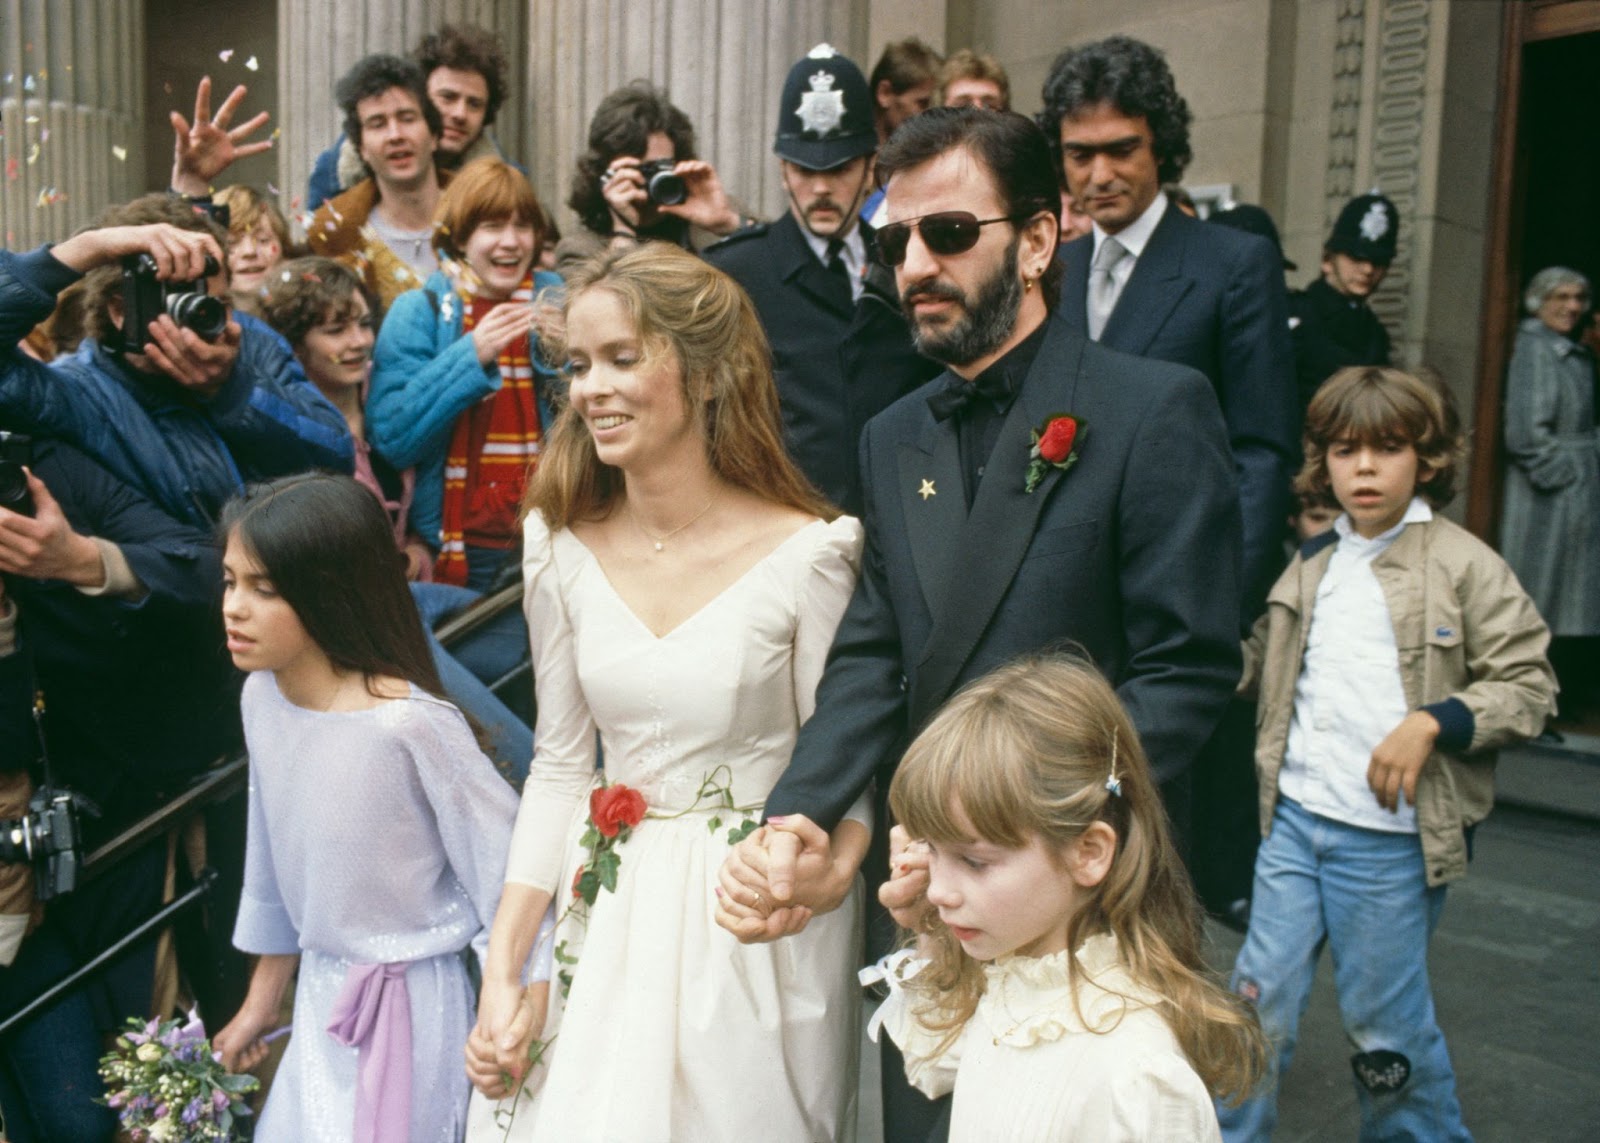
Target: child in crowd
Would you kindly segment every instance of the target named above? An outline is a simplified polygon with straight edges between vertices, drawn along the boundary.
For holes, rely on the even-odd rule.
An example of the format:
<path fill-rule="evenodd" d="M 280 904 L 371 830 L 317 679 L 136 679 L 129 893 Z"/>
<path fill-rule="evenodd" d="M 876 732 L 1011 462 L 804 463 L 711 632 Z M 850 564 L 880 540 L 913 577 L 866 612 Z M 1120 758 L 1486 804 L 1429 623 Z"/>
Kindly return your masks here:
<path fill-rule="evenodd" d="M 1330 530 L 1340 513 L 1339 505 L 1329 496 L 1301 493 L 1297 497 L 1297 512 L 1288 519 L 1295 549 Z"/>
<path fill-rule="evenodd" d="M 491 753 L 519 784 L 532 755 L 532 735 L 526 723 L 500 701 L 488 686 L 516 668 L 528 653 L 519 622 L 508 636 L 492 625 L 447 652 L 431 635 L 432 627 L 477 601 L 480 594 L 460 586 L 430 582 L 435 554 L 415 525 L 412 512 L 415 484 L 414 469 L 397 469 L 368 444 L 365 402 L 375 337 L 372 303 L 358 274 L 336 261 L 314 256 L 286 262 L 269 278 L 261 302 L 261 316 L 288 341 L 310 380 L 345 417 L 355 444 L 355 479 L 375 495 L 389 518 L 394 545 L 404 555 L 407 579 L 422 617 L 438 670 L 450 697 L 489 734 Z"/>
<path fill-rule="evenodd" d="M 517 799 L 477 747 L 462 713 L 445 701 L 395 554 L 388 522 L 376 499 L 349 478 L 307 474 L 253 487 L 225 511 L 224 608 L 228 650 L 247 678 L 242 703 L 251 779 L 245 880 L 234 938 L 239 949 L 260 955 L 245 1003 L 214 1041 L 227 1067 L 249 1069 L 264 1059 L 286 986 L 299 964 L 292 1037 L 255 1136 L 259 1142 L 312 1139 L 460 1139 L 469 1089 L 459 1067 L 475 1003 L 460 951 L 486 935 L 502 883 Z"/>
<path fill-rule="evenodd" d="M 1219 1112 L 1229 1140 L 1266 1140 L 1275 1127 L 1278 1078 L 1290 1060 L 1322 944 L 1330 943 L 1343 1024 L 1356 1050 L 1352 1062 L 1362 1119 L 1361 1138 L 1466 1139 L 1451 1064 L 1435 1014 L 1426 968 L 1427 945 L 1443 905 L 1446 884 L 1466 873 L 1471 829 L 1492 809 L 1494 749 L 1538 733 L 1553 705 L 1555 683 L 1546 659 L 1548 629 L 1503 559 L 1461 528 L 1433 512 L 1451 498 L 1460 446 L 1459 426 L 1439 385 L 1389 368 L 1344 369 L 1320 387 L 1307 412 L 1305 464 L 1296 488 L 1304 496 L 1333 495 L 1343 510 L 1333 529 L 1307 542 L 1269 594 L 1268 609 L 1248 639 L 1241 694 L 1259 693 L 1257 756 L 1262 831 L 1249 931 L 1233 972 L 1235 991 L 1256 1004 L 1275 1057 L 1268 1081 L 1253 1100 Z"/>
<path fill-rule="evenodd" d="M 903 1053 L 912 1084 L 934 1098 L 954 1090 L 950 1141 L 1087 1139 L 1125 1141 L 1218 1140 L 1213 1095 L 1243 1095 L 1264 1066 L 1264 1042 L 1248 1008 L 1211 979 L 1202 959 L 1201 909 L 1170 839 L 1165 813 L 1135 730 L 1112 690 L 1091 666 L 1060 657 L 1029 658 L 1000 669 L 963 690 L 932 721 L 904 755 L 889 792 L 895 819 L 891 881 L 926 879 L 926 898 L 893 912 L 898 923 L 918 933 L 916 955 L 905 949 L 863 977 L 885 976 L 892 990 L 881 1017 Z"/>
<path fill-rule="evenodd" d="M 217 192 L 213 201 L 227 210 L 228 242 L 228 288 L 235 309 L 262 317 L 261 299 L 274 271 L 284 259 L 296 256 L 287 221 L 274 203 L 254 188 L 243 184 L 235 184 Z"/>

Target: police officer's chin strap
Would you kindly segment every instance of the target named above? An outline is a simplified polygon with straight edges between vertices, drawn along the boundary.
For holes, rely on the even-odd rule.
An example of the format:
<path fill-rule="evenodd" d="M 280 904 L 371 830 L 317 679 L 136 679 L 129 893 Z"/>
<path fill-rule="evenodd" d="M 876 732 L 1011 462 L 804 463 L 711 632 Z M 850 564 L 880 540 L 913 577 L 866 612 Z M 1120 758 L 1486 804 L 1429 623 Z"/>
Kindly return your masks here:
<path fill-rule="evenodd" d="M 789 186 L 789 182 L 786 178 L 784 182 L 786 194 L 792 207 L 792 212 L 803 229 L 812 236 L 826 243 L 837 239 L 842 242 L 842 235 L 847 235 L 850 227 L 845 227 L 831 235 L 818 234 L 809 224 L 805 211 L 800 208 Z M 847 222 L 855 218 L 863 200 L 866 181 L 872 168 L 872 162 L 864 162 L 860 181 L 848 208 L 844 213 L 844 218 Z M 854 225 L 859 225 L 858 218 Z"/>

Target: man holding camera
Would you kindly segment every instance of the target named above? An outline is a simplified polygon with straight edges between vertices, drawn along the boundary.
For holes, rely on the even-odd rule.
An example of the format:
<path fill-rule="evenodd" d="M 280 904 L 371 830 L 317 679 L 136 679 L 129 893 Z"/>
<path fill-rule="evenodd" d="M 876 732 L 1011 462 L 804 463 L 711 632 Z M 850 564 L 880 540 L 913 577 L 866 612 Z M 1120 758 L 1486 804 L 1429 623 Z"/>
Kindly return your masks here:
<path fill-rule="evenodd" d="M 857 445 L 866 420 L 939 372 L 939 367 L 915 354 L 890 273 L 871 256 L 871 229 L 857 213 L 871 184 L 872 159 L 878 143 L 868 82 L 854 63 L 824 43 L 793 66 L 784 84 L 775 143 L 790 211 L 775 223 L 749 227 L 706 252 L 707 259 L 738 281 L 751 296 L 771 344 L 788 450 L 805 473 L 830 500 L 854 515 L 863 509 Z"/>
<path fill-rule="evenodd" d="M 145 196 L 106 212 L 100 225 L 56 245 L 20 255 L 0 250 L 0 417 L 11 430 L 55 437 L 85 451 L 176 520 L 210 529 L 224 502 L 249 481 L 320 467 L 349 473 L 354 449 L 343 418 L 306 379 L 285 342 L 264 325 L 245 316 L 229 317 L 216 330 L 215 309 L 202 303 L 226 298 L 223 276 L 225 233 L 215 222 L 178 198 L 162 194 Z M 17 351 L 18 342 L 55 306 L 56 294 L 84 277 L 87 337 L 75 354 L 45 365 Z"/>
<path fill-rule="evenodd" d="M 11 422 L 0 418 L 0 816 L 0 965 L 0 1018 L 10 1015 L 149 917 L 161 903 L 166 865 L 166 840 L 159 836 L 88 879 L 77 874 L 86 854 L 166 799 L 220 755 L 239 749 L 238 678 L 220 645 L 220 557 L 209 530 L 176 521 L 76 448 L 5 432 Z M 0 1109 L 16 1139 L 110 1140 L 116 1118 L 94 1102 L 104 1013 L 125 1014 L 149 1009 L 155 939 L 150 937 L 0 1040 Z M 204 1004 L 222 1010 L 211 968 L 193 964 L 191 975 Z M 80 817 L 62 804 L 67 794 L 87 797 L 101 812 Z M 229 848 L 226 828 L 210 846 L 214 862 Z M 64 839 L 66 819 L 77 823 Z"/>

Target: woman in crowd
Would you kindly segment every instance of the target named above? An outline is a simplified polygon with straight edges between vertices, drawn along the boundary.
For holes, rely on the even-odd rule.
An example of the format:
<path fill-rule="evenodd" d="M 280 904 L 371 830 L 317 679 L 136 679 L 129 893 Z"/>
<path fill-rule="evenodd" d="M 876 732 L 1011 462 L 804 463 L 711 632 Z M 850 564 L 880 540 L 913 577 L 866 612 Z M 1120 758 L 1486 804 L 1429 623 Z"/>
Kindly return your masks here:
<path fill-rule="evenodd" d="M 367 427 L 372 444 L 393 466 L 416 469 L 412 527 L 438 551 L 434 579 L 484 591 L 510 558 L 520 539 L 517 516 L 527 476 L 536 466 L 551 416 L 549 385 L 554 375 L 537 361 L 534 293 L 559 284 L 557 276 L 533 269 L 546 217 L 525 175 L 499 159 L 481 159 L 463 168 L 445 191 L 437 211 L 433 244 L 442 266 L 421 289 L 402 294 L 389 311 L 376 346 Z"/>
<path fill-rule="evenodd" d="M 450 654 L 433 637 L 431 627 L 479 599 L 478 593 L 464 587 L 430 582 L 433 552 L 414 526 L 414 469 L 398 470 L 368 444 L 364 408 L 374 340 L 373 308 L 358 275 L 338 262 L 318 256 L 284 262 L 269 281 L 262 298 L 263 318 L 288 340 L 308 377 L 345 417 L 356 446 L 355 478 L 383 504 L 397 548 L 406 558 L 406 572 L 440 676 L 452 699 L 488 732 L 492 754 L 519 780 L 532 754 L 532 737 L 527 725 L 500 701 L 486 686 L 515 668 L 523 658 L 520 644 L 470 639 Z"/>
<path fill-rule="evenodd" d="M 1590 282 L 1576 271 L 1554 265 L 1535 274 L 1524 295 L 1526 316 L 1518 332 L 1506 382 L 1505 439 L 1510 461 L 1505 472 L 1501 549 L 1554 635 L 1550 656 L 1562 685 L 1564 710 L 1600 700 L 1600 507 L 1600 437 L 1596 431 L 1595 360 L 1589 348 L 1576 339 L 1592 302 Z"/>
<path fill-rule="evenodd" d="M 250 186 L 236 183 L 217 192 L 214 201 L 228 210 L 228 288 L 235 308 L 261 317 L 260 299 L 271 275 L 283 258 L 295 256 L 287 221 L 271 200 Z"/>
<path fill-rule="evenodd" d="M 476 1087 L 502 1104 L 476 1106 L 470 1139 L 648 1140 L 761 1138 L 796 1142 L 850 1136 L 857 1079 L 859 917 L 854 902 L 820 916 L 787 942 L 742 946 L 714 922 L 716 871 L 786 765 L 854 581 L 863 539 L 859 523 L 824 504 L 784 453 L 768 350 L 753 306 L 732 280 L 676 247 L 657 243 L 603 256 L 574 275 L 564 322 L 571 397 L 529 491 L 523 562 L 539 709 L 535 760 L 524 795 L 467 1059 Z M 520 979 L 541 919 L 553 902 L 560 988 L 524 991 Z M 870 829 L 859 805 L 833 839 L 842 860 L 860 862 Z"/>
<path fill-rule="evenodd" d="M 588 149 L 578 160 L 567 203 L 581 218 L 584 229 L 562 240 L 555 251 L 557 267 L 564 271 L 612 246 L 630 246 L 641 240 L 666 241 L 683 248 L 701 250 L 746 223 L 738 206 L 729 200 L 712 165 L 697 158 L 694 129 L 686 114 L 670 102 L 665 93 L 640 79 L 608 95 L 598 107 L 589 127 Z M 683 197 L 671 203 L 649 193 L 650 175 L 658 172 L 651 164 L 662 164 L 679 179 Z"/>

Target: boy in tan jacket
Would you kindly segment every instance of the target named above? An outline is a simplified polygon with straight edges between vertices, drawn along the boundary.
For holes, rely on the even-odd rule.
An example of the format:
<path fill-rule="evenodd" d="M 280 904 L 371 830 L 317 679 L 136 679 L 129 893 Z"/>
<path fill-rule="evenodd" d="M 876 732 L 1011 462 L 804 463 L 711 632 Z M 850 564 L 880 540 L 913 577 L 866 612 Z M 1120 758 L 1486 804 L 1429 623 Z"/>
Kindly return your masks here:
<path fill-rule="evenodd" d="M 1300 493 L 1333 495 L 1343 510 L 1333 529 L 1306 542 L 1268 596 L 1268 609 L 1247 640 L 1241 693 L 1259 695 L 1257 753 L 1262 829 L 1249 931 L 1233 972 L 1236 991 L 1256 1003 L 1277 1064 L 1253 1100 L 1218 1110 L 1227 1140 L 1269 1140 L 1276 1122 L 1277 1081 L 1288 1064 L 1323 942 L 1331 945 L 1342 1021 L 1356 1051 L 1352 1058 L 1364 1138 L 1467 1140 L 1447 1049 L 1435 1016 L 1426 967 L 1426 947 L 1443 905 L 1446 883 L 1466 873 L 1469 831 L 1492 809 L 1495 749 L 1537 734 L 1554 707 L 1555 682 L 1546 658 L 1549 631 L 1508 566 L 1491 548 L 1434 511 L 1451 498 L 1461 440 L 1457 420 L 1440 388 L 1398 370 L 1358 367 L 1339 372 L 1320 389 L 1308 410 Z"/>

